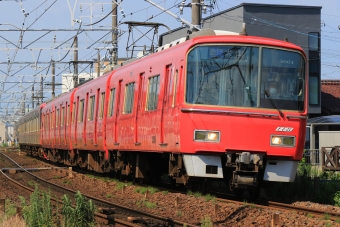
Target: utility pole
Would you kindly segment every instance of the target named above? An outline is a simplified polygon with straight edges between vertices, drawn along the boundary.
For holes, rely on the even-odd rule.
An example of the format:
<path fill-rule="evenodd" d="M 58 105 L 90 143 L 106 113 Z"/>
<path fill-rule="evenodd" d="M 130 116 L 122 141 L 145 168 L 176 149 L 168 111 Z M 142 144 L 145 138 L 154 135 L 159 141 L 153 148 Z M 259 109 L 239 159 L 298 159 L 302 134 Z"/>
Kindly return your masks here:
<path fill-rule="evenodd" d="M 55 63 L 53 59 L 52 62 L 52 84 L 51 82 L 52 90 L 52 99 L 56 98 L 55 97 Z"/>
<path fill-rule="evenodd" d="M 118 31 L 117 27 L 118 21 L 117 10 L 118 6 L 115 1 L 112 1 L 112 47 L 113 45 L 112 54 L 112 61 L 111 68 L 112 68 L 117 65 L 118 53 L 117 48 L 118 44 L 117 37 L 117 31 Z"/>
<path fill-rule="evenodd" d="M 192 8 L 192 24 L 195 26 L 200 27 L 201 25 L 201 3 L 200 1 L 202 0 L 192 0 L 191 6 Z M 193 30 L 197 31 L 199 30 L 195 29 Z"/>
<path fill-rule="evenodd" d="M 74 38 L 74 60 L 73 58 L 74 62 L 74 69 L 73 84 L 75 88 L 78 84 L 78 39 L 76 35 Z"/>
<path fill-rule="evenodd" d="M 39 93 L 40 99 L 40 104 L 44 103 L 43 102 L 43 84 L 44 78 L 41 73 L 40 84 L 40 95 Z"/>

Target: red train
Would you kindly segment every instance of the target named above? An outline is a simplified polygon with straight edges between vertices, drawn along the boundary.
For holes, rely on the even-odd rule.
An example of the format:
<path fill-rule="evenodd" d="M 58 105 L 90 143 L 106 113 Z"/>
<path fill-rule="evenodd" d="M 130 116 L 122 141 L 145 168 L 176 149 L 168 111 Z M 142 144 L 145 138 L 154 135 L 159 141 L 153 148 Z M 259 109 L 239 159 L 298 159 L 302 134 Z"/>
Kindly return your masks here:
<path fill-rule="evenodd" d="M 109 73 L 86 83 L 43 104 L 23 117 L 19 123 L 19 139 L 21 148 L 31 154 L 40 156 L 52 161 L 85 168 L 98 172 L 110 172 L 122 175 L 131 176 L 135 179 L 157 179 L 166 175 L 176 183 L 190 184 L 196 182 L 205 182 L 211 178 L 227 180 L 231 189 L 260 185 L 264 181 L 293 182 L 295 177 L 298 162 L 302 157 L 305 135 L 307 115 L 307 81 L 306 58 L 302 49 L 292 43 L 259 37 L 230 35 L 211 35 L 178 40 L 159 48 L 157 52 L 123 65 Z"/>

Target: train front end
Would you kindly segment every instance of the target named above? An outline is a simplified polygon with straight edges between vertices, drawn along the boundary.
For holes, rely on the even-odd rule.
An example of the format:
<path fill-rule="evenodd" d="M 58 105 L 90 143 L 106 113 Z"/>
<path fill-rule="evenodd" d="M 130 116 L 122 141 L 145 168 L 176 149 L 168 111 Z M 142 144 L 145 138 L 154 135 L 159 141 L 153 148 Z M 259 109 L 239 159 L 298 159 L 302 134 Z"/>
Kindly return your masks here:
<path fill-rule="evenodd" d="M 250 186 L 257 186 L 263 181 L 288 182 L 294 181 L 298 165 L 303 153 L 307 115 L 307 95 L 306 58 L 301 48 L 286 42 L 250 37 L 229 37 L 225 38 L 217 38 L 213 41 L 206 38 L 196 41 L 187 53 L 183 85 L 183 104 L 180 109 L 180 139 L 181 149 L 184 153 L 183 159 L 188 177 L 225 178 L 230 184 L 230 188 L 246 188 Z"/>

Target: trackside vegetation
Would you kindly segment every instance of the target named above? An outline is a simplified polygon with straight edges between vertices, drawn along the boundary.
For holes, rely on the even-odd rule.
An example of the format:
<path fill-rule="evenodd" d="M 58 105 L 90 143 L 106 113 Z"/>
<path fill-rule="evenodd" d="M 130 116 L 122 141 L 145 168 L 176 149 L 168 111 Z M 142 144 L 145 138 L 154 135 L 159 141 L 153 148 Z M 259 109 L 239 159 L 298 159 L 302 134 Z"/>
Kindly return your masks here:
<path fill-rule="evenodd" d="M 73 227 L 90 227 L 95 226 L 95 213 L 96 209 L 95 206 L 91 200 L 86 201 L 86 200 L 78 190 L 74 197 L 75 205 L 73 206 L 70 198 L 66 194 L 62 198 L 62 207 L 60 210 L 58 206 L 54 210 L 51 201 L 51 196 L 50 192 L 42 191 L 39 190 L 37 185 L 35 185 L 35 189 L 30 198 L 30 203 L 28 206 L 24 197 L 20 197 L 23 208 L 23 217 L 25 221 L 27 226 L 34 227 L 50 227 L 54 226 Z"/>

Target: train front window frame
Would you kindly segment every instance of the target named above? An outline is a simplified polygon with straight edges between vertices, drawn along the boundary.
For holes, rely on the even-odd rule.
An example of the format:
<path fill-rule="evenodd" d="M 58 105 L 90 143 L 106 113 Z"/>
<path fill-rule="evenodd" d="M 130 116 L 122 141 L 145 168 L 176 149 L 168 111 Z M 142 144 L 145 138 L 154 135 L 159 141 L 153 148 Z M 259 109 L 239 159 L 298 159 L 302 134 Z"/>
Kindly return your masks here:
<path fill-rule="evenodd" d="M 187 54 L 187 63 L 185 95 L 185 102 L 188 104 L 212 106 L 259 108 L 276 109 L 269 101 L 273 101 L 279 109 L 298 111 L 304 111 L 305 93 L 305 57 L 299 52 L 295 50 L 257 45 L 227 44 L 207 44 L 194 46 Z M 266 96 L 267 92 L 270 97 Z"/>

